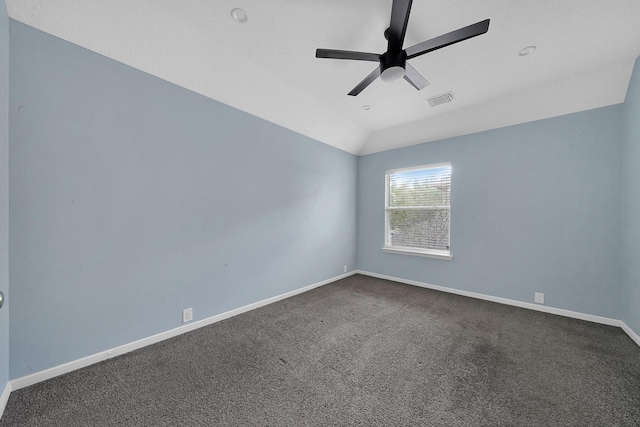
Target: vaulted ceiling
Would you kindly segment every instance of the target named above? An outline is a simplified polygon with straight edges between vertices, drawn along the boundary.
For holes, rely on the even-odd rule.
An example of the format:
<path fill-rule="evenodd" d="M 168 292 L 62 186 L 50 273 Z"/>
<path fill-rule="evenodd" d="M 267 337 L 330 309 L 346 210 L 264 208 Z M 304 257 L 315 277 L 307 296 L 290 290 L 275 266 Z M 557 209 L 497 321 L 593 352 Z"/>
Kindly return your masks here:
<path fill-rule="evenodd" d="M 485 19 L 491 19 L 488 33 L 410 60 L 411 64 L 432 84 L 419 91 L 403 80 L 386 83 L 378 79 L 355 98 L 346 94 L 375 68 L 375 62 L 315 59 L 316 47 L 382 53 L 388 45 L 382 33 L 389 25 L 392 0 L 8 0 L 9 17 L 196 92 L 351 153 L 366 154 L 576 112 L 623 102 L 635 60 L 640 54 L 640 1 L 636 0 L 414 0 L 404 46 L 409 46 Z M 455 101 L 432 108 L 425 99 L 451 91 Z M 233 19 L 231 10 L 241 7 L 249 18 L 244 24 Z M 531 45 L 538 47 L 532 55 L 519 56 L 521 49 Z"/>

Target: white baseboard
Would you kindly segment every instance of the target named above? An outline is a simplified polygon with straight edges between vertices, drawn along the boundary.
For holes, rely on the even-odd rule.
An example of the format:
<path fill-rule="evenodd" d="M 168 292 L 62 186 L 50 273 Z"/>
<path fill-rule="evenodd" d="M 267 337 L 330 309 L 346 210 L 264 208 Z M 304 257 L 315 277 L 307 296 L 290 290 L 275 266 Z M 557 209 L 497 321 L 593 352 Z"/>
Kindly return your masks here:
<path fill-rule="evenodd" d="M 8 401 L 11 391 L 12 391 L 10 382 L 8 382 L 5 387 L 4 390 L 0 396 L 0 419 L 1 419 Z"/>
<path fill-rule="evenodd" d="M 622 328 L 637 345 L 640 346 L 640 336 L 633 331 L 626 323 L 622 322 Z"/>
<path fill-rule="evenodd" d="M 14 391 L 58 376 L 147 346 L 194 330 L 264 306 L 296 295 L 356 274 L 357 272 L 353 271 L 317 283 L 254 303 L 185 325 L 98 353 L 22 377 L 10 381 L 10 390 Z"/>
<path fill-rule="evenodd" d="M 360 274 L 426 288 L 455 294 L 548 313 L 614 326 L 621 327 L 640 347 L 640 337 L 621 320 L 614 319 L 581 313 L 568 310 L 545 306 L 446 287 L 359 270 L 356 270 L 292 291 L 191 323 L 148 337 L 101 352 L 19 378 L 9 381 L 0 397 L 0 418 L 3 412 L 11 392 L 55 377 L 159 342 L 232 317 L 296 295 L 356 274 Z"/>
<path fill-rule="evenodd" d="M 359 270 L 356 273 L 373 277 L 430 289 L 469 297 L 533 310 L 592 322 L 612 326 L 621 327 L 640 347 L 640 337 L 621 320 L 598 316 L 557 308 L 530 303 L 504 298 L 441 286 L 390 276 Z"/>

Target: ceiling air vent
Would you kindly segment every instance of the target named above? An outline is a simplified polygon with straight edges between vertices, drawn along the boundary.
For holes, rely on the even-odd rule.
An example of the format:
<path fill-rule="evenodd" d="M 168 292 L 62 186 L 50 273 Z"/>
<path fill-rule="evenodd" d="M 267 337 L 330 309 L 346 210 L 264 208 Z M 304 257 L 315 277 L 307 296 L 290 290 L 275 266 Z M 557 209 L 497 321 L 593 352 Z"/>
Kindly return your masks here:
<path fill-rule="evenodd" d="M 451 92 L 446 92 L 448 93 L 441 94 L 437 96 L 427 99 L 428 102 L 431 107 L 433 107 L 446 103 L 453 101 L 455 99 L 453 93 Z"/>

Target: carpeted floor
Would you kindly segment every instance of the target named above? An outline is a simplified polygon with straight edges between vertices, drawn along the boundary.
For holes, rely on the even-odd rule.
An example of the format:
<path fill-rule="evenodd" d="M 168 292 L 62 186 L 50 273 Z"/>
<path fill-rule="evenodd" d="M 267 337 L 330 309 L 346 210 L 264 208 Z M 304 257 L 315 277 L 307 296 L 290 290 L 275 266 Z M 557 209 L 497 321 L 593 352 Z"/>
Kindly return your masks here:
<path fill-rule="evenodd" d="M 110 360 L 12 393 L 0 426 L 477 426 L 640 426 L 640 349 L 621 329 L 487 302 L 358 275 Z"/>

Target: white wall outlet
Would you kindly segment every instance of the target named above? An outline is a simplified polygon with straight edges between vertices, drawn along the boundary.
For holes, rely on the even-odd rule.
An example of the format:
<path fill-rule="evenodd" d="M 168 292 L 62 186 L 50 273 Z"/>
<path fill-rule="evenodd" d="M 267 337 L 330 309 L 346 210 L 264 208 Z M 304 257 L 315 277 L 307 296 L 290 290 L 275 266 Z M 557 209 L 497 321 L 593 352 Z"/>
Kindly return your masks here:
<path fill-rule="evenodd" d="M 347 271 L 347 265 L 344 265 L 343 272 L 346 273 Z"/>
<path fill-rule="evenodd" d="M 183 323 L 185 323 L 189 322 L 193 320 L 193 309 L 191 308 L 186 308 L 188 309 L 184 309 L 182 315 L 183 319 Z"/>
<path fill-rule="evenodd" d="M 534 295 L 534 299 L 535 303 L 544 304 L 544 293 L 535 292 Z"/>

